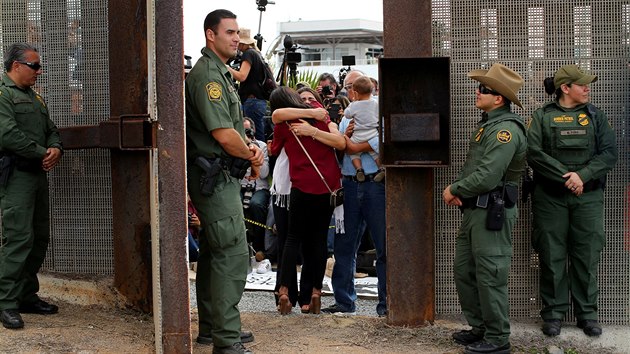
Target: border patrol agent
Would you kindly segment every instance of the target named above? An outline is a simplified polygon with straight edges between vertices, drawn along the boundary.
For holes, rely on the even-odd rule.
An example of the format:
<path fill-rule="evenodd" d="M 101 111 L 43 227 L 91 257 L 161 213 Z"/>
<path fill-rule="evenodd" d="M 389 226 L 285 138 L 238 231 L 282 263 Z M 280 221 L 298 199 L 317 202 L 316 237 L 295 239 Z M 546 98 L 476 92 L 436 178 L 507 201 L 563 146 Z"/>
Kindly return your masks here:
<path fill-rule="evenodd" d="M 474 70 L 468 73 L 468 77 L 480 82 L 476 95 L 476 107 L 484 111 L 482 118 L 471 138 L 467 159 L 456 181 L 444 189 L 443 198 L 448 205 L 458 205 L 463 211 L 462 223 L 457 236 L 454 276 L 462 311 L 472 329 L 453 333 L 454 341 L 467 346 L 464 353 L 510 353 L 509 337 L 510 333 L 508 293 L 508 276 L 512 255 L 511 232 L 518 214 L 516 204 L 518 182 L 524 169 L 526 148 L 525 126 L 522 118 L 511 112 L 510 102 L 522 107 L 516 95 L 524 81 L 516 72 L 497 62 L 488 70 Z"/>
<path fill-rule="evenodd" d="M 31 88 L 36 82 L 37 78 L 42 72 L 40 58 L 36 48 L 26 43 L 17 43 L 10 46 L 5 54 L 4 63 L 5 70 L 0 87 L 0 208 L 2 212 L 2 245 L 0 249 L 0 318 L 4 327 L 11 329 L 21 328 L 25 325 L 19 313 L 55 314 L 59 308 L 38 298 L 39 283 L 36 275 L 44 261 L 49 241 L 49 204 L 48 183 L 46 173 L 56 166 L 62 156 L 62 145 L 57 128 L 49 117 L 48 109 L 42 97 Z"/>
<path fill-rule="evenodd" d="M 541 315 L 544 321 L 542 332 L 550 337 L 560 334 L 562 320 L 569 308 L 569 289 L 572 296 L 577 325 L 589 336 L 599 336 L 603 331 L 598 323 L 597 302 L 598 296 L 597 273 L 601 252 L 605 244 L 603 217 L 603 200 L 606 174 L 614 167 L 618 155 L 615 134 L 604 113 L 589 103 L 589 84 L 597 80 L 597 76 L 586 74 L 575 65 L 564 65 L 552 77 L 545 80 L 545 89 L 548 94 L 556 93 L 556 100 L 548 103 L 534 112 L 528 131 L 529 138 L 528 161 L 534 172 L 533 219 L 532 245 L 539 255 L 540 265 L 540 294 L 543 304 Z M 569 263 L 567 274 L 567 259 Z"/>
<path fill-rule="evenodd" d="M 236 54 L 239 39 L 236 15 L 226 10 L 215 10 L 207 15 L 204 24 L 206 47 L 202 49 L 202 56 L 189 73 L 185 81 L 187 150 L 188 160 L 188 188 L 191 199 L 198 211 L 203 230 L 200 236 L 197 281 L 197 295 L 199 311 L 199 335 L 196 341 L 202 344 L 214 344 L 213 353 L 251 353 L 241 343 L 254 341 L 252 332 L 241 332 L 240 314 L 237 306 L 244 290 L 248 268 L 249 258 L 240 192 L 241 188 L 239 173 L 233 173 L 233 164 L 239 161 L 250 161 L 252 167 L 251 178 L 257 178 L 263 161 L 262 151 L 255 144 L 246 145 L 240 101 L 225 63 Z M 203 168 L 204 163 L 213 165 L 208 169 Z"/>

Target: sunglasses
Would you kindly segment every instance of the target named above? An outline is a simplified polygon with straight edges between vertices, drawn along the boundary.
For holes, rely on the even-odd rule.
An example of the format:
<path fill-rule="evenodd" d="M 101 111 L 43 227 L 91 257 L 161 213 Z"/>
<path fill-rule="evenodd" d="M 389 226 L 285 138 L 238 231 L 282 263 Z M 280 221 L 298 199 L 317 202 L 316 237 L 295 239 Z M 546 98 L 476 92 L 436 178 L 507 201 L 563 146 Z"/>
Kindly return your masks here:
<path fill-rule="evenodd" d="M 488 88 L 482 84 L 481 83 L 478 87 L 480 94 L 484 94 L 485 95 L 489 94 L 497 96 L 501 94 L 496 91 L 492 90 Z"/>
<path fill-rule="evenodd" d="M 26 62 L 18 61 L 18 63 L 25 65 L 32 69 L 36 71 L 40 70 L 42 66 L 41 65 L 40 63 L 36 62 Z"/>

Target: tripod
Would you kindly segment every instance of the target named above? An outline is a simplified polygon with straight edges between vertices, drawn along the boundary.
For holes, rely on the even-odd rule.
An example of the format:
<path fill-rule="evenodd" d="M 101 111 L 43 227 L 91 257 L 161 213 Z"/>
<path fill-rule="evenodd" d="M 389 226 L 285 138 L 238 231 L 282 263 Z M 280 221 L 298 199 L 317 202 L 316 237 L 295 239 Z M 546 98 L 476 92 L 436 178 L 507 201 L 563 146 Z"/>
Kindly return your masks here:
<path fill-rule="evenodd" d="M 269 4 L 275 4 L 275 2 L 266 0 L 256 0 L 256 1 L 258 8 L 257 8 L 260 12 L 259 17 L 258 32 L 254 37 L 254 39 L 258 42 L 256 43 L 258 48 L 262 53 L 262 49 L 263 37 L 261 33 L 260 34 L 261 29 L 262 15 L 265 10 L 266 12 L 266 6 Z"/>

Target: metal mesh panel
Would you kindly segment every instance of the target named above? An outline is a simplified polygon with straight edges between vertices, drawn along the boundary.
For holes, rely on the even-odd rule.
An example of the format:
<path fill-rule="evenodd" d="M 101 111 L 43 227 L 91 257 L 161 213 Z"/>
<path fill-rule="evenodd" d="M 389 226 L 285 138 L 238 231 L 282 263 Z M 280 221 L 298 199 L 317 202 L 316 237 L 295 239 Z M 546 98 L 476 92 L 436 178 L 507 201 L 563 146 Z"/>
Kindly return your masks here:
<path fill-rule="evenodd" d="M 598 74 L 599 81 L 592 86 L 591 101 L 606 113 L 617 134 L 620 161 L 609 175 L 605 198 L 605 226 L 607 244 L 602 254 L 599 276 L 600 291 L 599 310 L 601 322 L 613 324 L 630 324 L 629 303 L 630 235 L 628 229 L 630 214 L 628 207 L 630 197 L 628 161 L 630 156 L 628 137 L 628 106 L 630 99 L 628 55 L 630 51 L 630 1 L 626 0 L 587 2 L 583 1 L 531 1 L 433 0 L 433 55 L 451 56 L 451 116 L 452 164 L 448 169 L 437 169 L 435 178 L 436 280 L 437 312 L 443 314 L 459 313 L 460 309 L 452 274 L 455 248 L 455 239 L 461 216 L 457 209 L 445 206 L 441 199 L 442 188 L 452 182 L 463 165 L 468 147 L 468 141 L 480 116 L 480 111 L 474 107 L 475 82 L 465 75 L 469 71 L 501 62 L 519 72 L 526 81 L 519 94 L 525 109 L 514 106 L 517 113 L 529 120 L 531 113 L 549 99 L 544 92 L 542 82 L 545 77 L 551 76 L 560 65 L 575 63 Z M 531 205 L 520 201 L 519 206 L 519 218 L 513 233 L 513 246 L 514 250 L 509 287 L 511 316 L 516 318 L 537 317 L 541 307 L 538 297 L 538 257 L 530 247 L 531 225 Z"/>
<path fill-rule="evenodd" d="M 59 1 L 19 0 L 1 1 L 1 30 L 0 45 L 3 54 L 10 44 L 25 40 L 38 48 L 44 68 L 35 88 L 46 100 L 53 120 L 58 127 L 77 125 L 96 124 L 109 118 L 109 104 L 107 2 L 98 0 L 73 0 Z M 113 255 L 110 158 L 108 150 L 81 150 L 77 151 L 66 151 L 59 165 L 49 174 L 51 213 L 51 240 L 44 267 L 55 271 L 91 274 L 111 274 L 113 270 Z"/>

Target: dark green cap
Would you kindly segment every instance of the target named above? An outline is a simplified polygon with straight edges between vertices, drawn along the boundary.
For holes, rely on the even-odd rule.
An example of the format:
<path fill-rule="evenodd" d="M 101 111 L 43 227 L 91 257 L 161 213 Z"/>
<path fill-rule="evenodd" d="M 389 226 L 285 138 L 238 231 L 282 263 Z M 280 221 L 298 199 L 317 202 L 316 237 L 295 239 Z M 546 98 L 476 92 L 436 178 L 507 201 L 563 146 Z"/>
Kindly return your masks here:
<path fill-rule="evenodd" d="M 597 81 L 597 76 L 584 73 L 578 66 L 574 65 L 564 65 L 555 73 L 554 78 L 554 85 L 557 90 L 562 84 L 572 84 L 585 85 Z"/>

